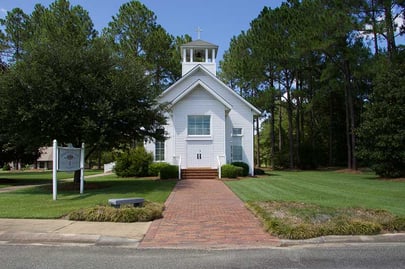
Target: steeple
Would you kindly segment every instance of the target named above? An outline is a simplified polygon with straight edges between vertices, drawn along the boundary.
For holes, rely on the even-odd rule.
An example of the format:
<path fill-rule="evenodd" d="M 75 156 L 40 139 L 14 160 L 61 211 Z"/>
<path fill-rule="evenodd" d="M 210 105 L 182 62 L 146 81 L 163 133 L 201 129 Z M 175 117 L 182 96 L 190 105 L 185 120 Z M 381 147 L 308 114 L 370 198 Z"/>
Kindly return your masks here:
<path fill-rule="evenodd" d="M 216 57 L 218 49 L 218 46 L 199 39 L 194 41 L 187 43 L 181 46 L 182 62 L 182 76 L 183 76 L 196 66 L 201 65 L 203 66 L 212 73 L 216 76 Z M 202 31 L 199 28 L 198 31 Z"/>

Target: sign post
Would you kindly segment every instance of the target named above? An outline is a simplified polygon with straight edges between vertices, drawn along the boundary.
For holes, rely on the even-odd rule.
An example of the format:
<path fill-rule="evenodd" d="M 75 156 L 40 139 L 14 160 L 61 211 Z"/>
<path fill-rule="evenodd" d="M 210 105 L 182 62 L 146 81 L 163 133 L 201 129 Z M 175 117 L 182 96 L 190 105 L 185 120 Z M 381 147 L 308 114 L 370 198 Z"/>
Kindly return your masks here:
<path fill-rule="evenodd" d="M 53 200 L 56 200 L 57 198 L 57 171 L 58 155 L 57 140 L 53 140 Z"/>
<path fill-rule="evenodd" d="M 57 171 L 73 172 L 79 170 L 80 170 L 80 194 L 83 194 L 84 186 L 84 142 L 81 148 L 73 148 L 72 146 L 68 147 L 58 147 L 56 139 L 53 142 L 53 200 L 57 200 Z"/>
<path fill-rule="evenodd" d="M 80 194 L 83 194 L 84 186 L 84 159 L 85 151 L 84 153 L 85 148 L 85 144 L 83 143 L 82 142 L 81 148 L 80 165 L 80 169 L 81 173 L 80 178 Z"/>

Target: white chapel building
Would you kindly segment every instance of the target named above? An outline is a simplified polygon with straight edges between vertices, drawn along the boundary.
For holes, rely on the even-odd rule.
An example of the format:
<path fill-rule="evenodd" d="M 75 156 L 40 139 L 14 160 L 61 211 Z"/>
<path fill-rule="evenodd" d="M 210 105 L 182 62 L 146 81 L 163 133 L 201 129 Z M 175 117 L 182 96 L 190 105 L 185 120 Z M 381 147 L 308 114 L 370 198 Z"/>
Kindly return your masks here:
<path fill-rule="evenodd" d="M 158 98 L 159 102 L 169 104 L 170 111 L 167 115 L 167 125 L 165 126 L 166 140 L 149 143 L 145 145 L 147 150 L 153 152 L 155 161 L 162 161 L 181 166 L 181 170 L 204 169 L 217 169 L 224 164 L 234 162 L 246 162 L 249 166 L 251 176 L 254 171 L 254 148 L 253 117 L 262 113 L 216 77 L 216 58 L 218 50 L 218 46 L 199 39 L 181 46 L 182 60 L 182 78 L 167 89 Z"/>

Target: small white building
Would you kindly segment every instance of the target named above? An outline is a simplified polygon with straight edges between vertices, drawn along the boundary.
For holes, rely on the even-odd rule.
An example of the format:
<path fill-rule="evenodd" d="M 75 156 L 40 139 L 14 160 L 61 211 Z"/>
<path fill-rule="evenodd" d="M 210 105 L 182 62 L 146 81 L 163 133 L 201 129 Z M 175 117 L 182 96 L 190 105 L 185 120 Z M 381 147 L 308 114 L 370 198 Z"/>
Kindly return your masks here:
<path fill-rule="evenodd" d="M 173 164 L 180 165 L 181 169 L 200 168 L 217 169 L 220 165 L 233 162 L 244 162 L 248 164 L 252 175 L 254 170 L 254 136 L 253 119 L 255 115 L 259 115 L 261 112 L 216 77 L 216 58 L 218 46 L 199 39 L 181 46 L 182 58 L 182 77 L 158 97 L 159 103 L 169 103 L 170 111 L 167 115 L 168 120 L 165 128 L 166 140 L 146 144 L 146 149 L 154 153 L 154 161 L 163 161 Z"/>
<path fill-rule="evenodd" d="M 40 155 L 36 162 L 37 163 L 36 168 L 39 169 L 52 170 L 53 166 L 53 147 L 42 147 L 39 149 Z"/>

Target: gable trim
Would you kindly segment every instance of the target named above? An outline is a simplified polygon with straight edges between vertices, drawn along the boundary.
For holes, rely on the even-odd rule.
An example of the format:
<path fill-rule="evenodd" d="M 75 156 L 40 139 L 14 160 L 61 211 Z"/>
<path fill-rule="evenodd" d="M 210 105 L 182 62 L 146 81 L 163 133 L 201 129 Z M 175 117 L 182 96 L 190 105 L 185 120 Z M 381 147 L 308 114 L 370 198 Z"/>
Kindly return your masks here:
<path fill-rule="evenodd" d="M 253 113 L 257 114 L 255 115 L 260 115 L 261 111 L 247 101 L 227 85 L 210 72 L 203 66 L 199 64 L 198 64 L 186 74 L 167 89 L 162 93 L 161 93 L 160 97 L 164 96 L 179 84 L 185 79 L 190 76 L 198 70 L 200 69 L 202 70 L 219 83 L 229 91 L 237 98 L 251 109 Z M 222 100 L 226 101 L 221 97 Z M 216 94 L 216 96 L 220 96 L 218 95 Z"/>
<path fill-rule="evenodd" d="M 232 109 L 232 105 L 230 104 L 224 99 L 209 87 L 204 82 L 199 79 L 196 81 L 187 88 L 181 93 L 172 100 L 171 104 L 174 105 L 181 100 L 188 94 L 192 91 L 198 86 L 200 86 L 202 87 L 218 100 L 221 103 L 227 108 L 230 110 Z"/>

